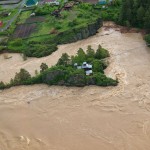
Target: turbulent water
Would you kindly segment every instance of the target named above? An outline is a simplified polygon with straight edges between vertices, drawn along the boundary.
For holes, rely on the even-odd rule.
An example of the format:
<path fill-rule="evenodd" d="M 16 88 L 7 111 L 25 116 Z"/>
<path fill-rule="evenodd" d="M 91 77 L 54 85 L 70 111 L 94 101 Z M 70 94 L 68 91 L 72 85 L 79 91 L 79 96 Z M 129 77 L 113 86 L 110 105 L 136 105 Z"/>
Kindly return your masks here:
<path fill-rule="evenodd" d="M 26 68 L 31 74 L 35 74 L 33 70 L 39 69 L 41 62 L 45 62 L 50 66 L 55 64 L 62 53 L 66 52 L 72 55 L 76 53 L 79 47 L 85 49 L 90 44 L 93 48 L 97 48 L 98 44 L 109 50 L 111 55 L 109 67 L 105 71 L 108 76 L 119 79 L 119 85 L 116 87 L 100 87 L 92 86 L 81 88 L 74 88 L 42 85 L 24 86 L 14 87 L 0 92 L 0 150 L 148 150 L 150 146 L 150 63 L 150 49 L 146 47 L 145 43 L 140 33 L 133 33 L 121 34 L 118 28 L 107 28 L 103 27 L 96 35 L 87 39 L 71 44 L 61 45 L 58 50 L 50 56 L 38 59 L 36 58 L 31 58 L 25 61 L 22 58 L 19 54 L 7 54 L 10 59 L 4 59 L 3 55 L 0 56 L 0 80 L 7 82 L 11 79 L 20 68 Z"/>

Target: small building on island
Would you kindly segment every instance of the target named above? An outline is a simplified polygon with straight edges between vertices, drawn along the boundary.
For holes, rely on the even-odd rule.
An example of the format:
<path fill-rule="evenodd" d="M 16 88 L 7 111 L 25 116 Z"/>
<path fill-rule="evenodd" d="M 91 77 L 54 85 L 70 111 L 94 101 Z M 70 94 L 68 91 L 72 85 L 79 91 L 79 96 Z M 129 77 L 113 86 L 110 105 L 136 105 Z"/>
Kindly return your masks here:
<path fill-rule="evenodd" d="M 38 5 L 38 0 L 27 0 L 25 4 L 25 7 L 32 7 Z"/>
<path fill-rule="evenodd" d="M 92 69 L 92 65 L 87 63 L 88 62 L 83 62 L 81 66 L 76 63 L 75 62 L 74 67 L 76 67 L 78 69 L 84 69 L 86 75 L 91 75 L 93 73 Z"/>

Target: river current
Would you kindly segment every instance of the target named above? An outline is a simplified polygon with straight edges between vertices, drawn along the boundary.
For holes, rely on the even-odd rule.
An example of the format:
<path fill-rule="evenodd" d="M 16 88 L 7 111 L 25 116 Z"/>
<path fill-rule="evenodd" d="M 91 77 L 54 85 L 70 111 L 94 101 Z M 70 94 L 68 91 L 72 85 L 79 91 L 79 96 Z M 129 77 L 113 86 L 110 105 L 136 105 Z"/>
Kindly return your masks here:
<path fill-rule="evenodd" d="M 73 87 L 65 87 L 41 85 L 23 86 L 13 87 L 0 92 L 0 150 L 148 150 L 150 147 L 150 68 L 150 49 L 146 45 L 141 34 L 139 33 L 128 33 L 122 34 L 118 28 L 113 28 L 111 21 L 104 24 L 112 26 L 110 28 L 102 27 L 97 34 L 87 39 L 70 44 L 60 45 L 57 51 L 49 56 L 41 58 L 28 58 L 25 62 L 20 54 L 0 54 L 0 80 L 7 82 L 22 68 L 26 68 L 33 76 L 36 70 L 39 70 L 39 67 L 42 62 L 46 63 L 50 66 L 55 65 L 59 57 L 66 51 L 69 55 L 74 55 L 80 47 L 85 50 L 89 44 L 96 49 L 100 44 L 110 52 L 109 66 L 105 71 L 106 75 L 110 77 L 119 79 L 119 85 L 115 87 L 105 87 L 89 86 L 81 88 Z M 10 59 L 5 59 L 6 57 L 10 57 Z"/>

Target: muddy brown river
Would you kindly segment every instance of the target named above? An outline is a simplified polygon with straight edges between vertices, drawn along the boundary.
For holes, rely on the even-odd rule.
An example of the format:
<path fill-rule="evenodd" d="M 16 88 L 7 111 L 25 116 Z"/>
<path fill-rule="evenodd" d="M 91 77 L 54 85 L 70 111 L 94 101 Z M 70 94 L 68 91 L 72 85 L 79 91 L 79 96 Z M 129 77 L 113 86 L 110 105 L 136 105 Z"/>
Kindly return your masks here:
<path fill-rule="evenodd" d="M 105 48 L 109 50 L 111 55 L 110 60 L 110 65 L 105 71 L 106 75 L 113 78 L 118 77 L 119 81 L 119 85 L 116 87 L 106 87 L 88 86 L 83 88 L 69 87 L 63 87 L 42 85 L 24 86 L 14 87 L 0 92 L 0 150 L 149 150 L 150 148 L 150 49 L 147 48 L 142 36 L 140 33 L 131 33 L 121 34 L 119 29 L 113 28 L 106 29 L 104 26 L 96 35 L 84 40 L 69 44 L 59 46 L 59 50 L 49 56 L 42 58 L 28 58 L 25 62 L 19 54 L 6 54 L 11 59 L 4 59 L 5 55 L 0 55 L 0 80 L 7 82 L 11 79 L 20 68 L 26 68 L 33 76 L 36 70 L 39 70 L 40 63 L 45 62 L 50 66 L 55 64 L 62 53 L 66 52 L 71 55 L 74 55 L 80 47 L 84 49 L 90 44 L 95 49 L 100 44 Z"/>

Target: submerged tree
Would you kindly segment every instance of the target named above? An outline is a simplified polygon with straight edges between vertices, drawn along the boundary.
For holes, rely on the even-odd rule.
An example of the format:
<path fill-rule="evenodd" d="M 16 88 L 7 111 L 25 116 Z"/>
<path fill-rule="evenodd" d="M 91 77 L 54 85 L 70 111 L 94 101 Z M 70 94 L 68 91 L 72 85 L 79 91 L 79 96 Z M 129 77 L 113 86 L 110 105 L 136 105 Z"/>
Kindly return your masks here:
<path fill-rule="evenodd" d="M 40 71 L 41 73 L 48 69 L 48 65 L 46 63 L 42 63 L 40 66 Z"/>

